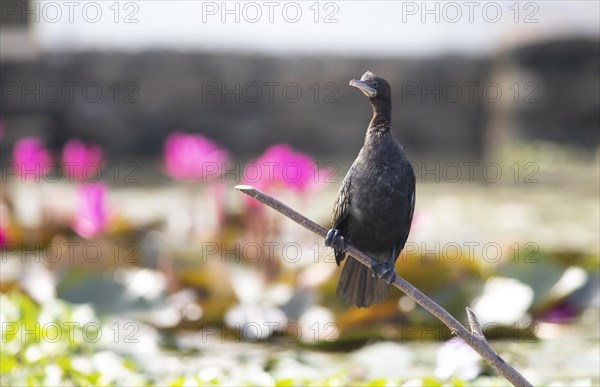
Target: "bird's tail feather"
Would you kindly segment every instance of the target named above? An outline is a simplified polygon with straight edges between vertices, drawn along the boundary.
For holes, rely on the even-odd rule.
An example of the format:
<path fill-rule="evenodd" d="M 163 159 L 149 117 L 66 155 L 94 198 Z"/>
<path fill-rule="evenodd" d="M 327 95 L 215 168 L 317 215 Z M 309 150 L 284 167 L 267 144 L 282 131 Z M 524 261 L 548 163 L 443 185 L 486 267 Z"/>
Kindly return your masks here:
<path fill-rule="evenodd" d="M 390 286 L 384 281 L 379 278 L 373 276 L 370 269 L 357 261 L 352 257 L 348 256 L 342 271 L 336 293 L 339 298 L 349 305 L 355 305 L 359 307 L 367 307 L 374 303 L 379 304 L 383 300 L 390 296 Z"/>

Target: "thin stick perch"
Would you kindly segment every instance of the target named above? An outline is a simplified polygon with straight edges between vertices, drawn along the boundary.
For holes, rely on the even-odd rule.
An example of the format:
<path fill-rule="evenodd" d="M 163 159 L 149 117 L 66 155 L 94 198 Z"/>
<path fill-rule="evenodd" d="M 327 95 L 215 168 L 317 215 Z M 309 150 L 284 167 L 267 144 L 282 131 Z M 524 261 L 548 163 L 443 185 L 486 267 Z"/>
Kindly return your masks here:
<path fill-rule="evenodd" d="M 411 284 L 398 275 L 392 284 L 441 321 L 456 335 L 462 339 L 478 353 L 493 368 L 515 386 L 532 386 L 532 384 L 510 365 L 503 360 L 490 346 L 483 335 L 481 327 L 475 314 L 470 308 L 466 308 L 471 332 L 467 329 L 443 308 L 436 303 Z M 249 185 L 237 185 L 236 189 L 256 199 L 279 212 L 315 234 L 325 238 L 328 230 L 312 221 L 274 198 Z M 370 268 L 376 263 L 374 259 L 363 253 L 350 244 L 346 242 L 346 252 L 360 262 Z"/>

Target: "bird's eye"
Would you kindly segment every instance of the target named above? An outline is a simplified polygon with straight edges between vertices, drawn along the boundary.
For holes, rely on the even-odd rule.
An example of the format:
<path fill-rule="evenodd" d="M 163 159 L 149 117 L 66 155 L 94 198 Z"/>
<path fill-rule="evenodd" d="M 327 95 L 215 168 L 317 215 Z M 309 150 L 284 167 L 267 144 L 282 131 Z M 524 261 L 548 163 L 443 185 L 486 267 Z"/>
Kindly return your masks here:
<path fill-rule="evenodd" d="M 375 88 L 377 88 L 378 84 L 376 81 L 372 83 L 372 86 Z"/>

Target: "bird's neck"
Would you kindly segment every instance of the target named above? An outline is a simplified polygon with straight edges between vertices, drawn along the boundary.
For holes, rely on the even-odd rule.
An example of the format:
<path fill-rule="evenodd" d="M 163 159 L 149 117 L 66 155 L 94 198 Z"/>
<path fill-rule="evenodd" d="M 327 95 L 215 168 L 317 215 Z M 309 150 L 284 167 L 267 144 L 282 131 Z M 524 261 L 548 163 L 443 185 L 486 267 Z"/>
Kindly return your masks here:
<path fill-rule="evenodd" d="M 368 131 L 373 132 L 386 132 L 390 130 L 391 126 L 391 101 L 379 101 L 371 103 L 373 110 L 373 116 L 368 127 Z"/>

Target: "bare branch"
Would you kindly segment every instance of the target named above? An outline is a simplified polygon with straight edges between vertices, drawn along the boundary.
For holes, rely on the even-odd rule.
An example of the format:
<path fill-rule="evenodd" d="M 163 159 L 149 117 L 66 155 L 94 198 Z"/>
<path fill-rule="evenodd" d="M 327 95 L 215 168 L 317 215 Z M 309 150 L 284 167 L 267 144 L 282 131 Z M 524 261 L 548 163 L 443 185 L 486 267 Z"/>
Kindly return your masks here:
<path fill-rule="evenodd" d="M 468 330 L 443 308 L 436 303 L 411 284 L 397 275 L 393 285 L 404 293 L 440 320 L 450 329 L 452 333 L 458 336 L 479 353 L 488 364 L 515 386 L 533 386 L 520 373 L 507 363 L 490 347 L 481 330 L 478 320 L 473 311 L 467 308 L 467 313 L 473 333 Z M 300 214 L 274 198 L 248 185 L 239 185 L 235 188 L 272 208 L 309 230 L 324 238 L 328 230 Z M 364 265 L 370 268 L 377 262 L 347 242 L 346 252 Z"/>

